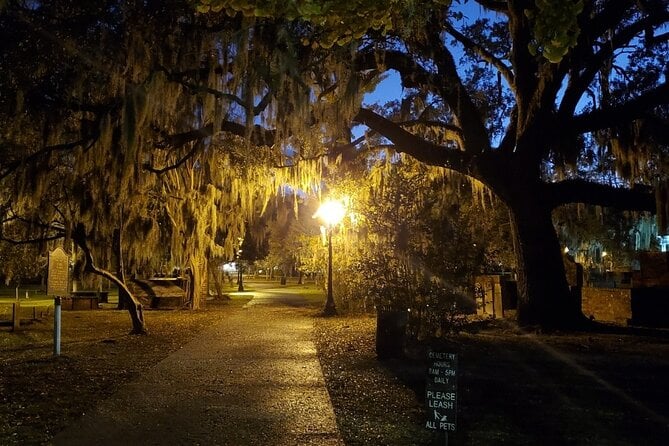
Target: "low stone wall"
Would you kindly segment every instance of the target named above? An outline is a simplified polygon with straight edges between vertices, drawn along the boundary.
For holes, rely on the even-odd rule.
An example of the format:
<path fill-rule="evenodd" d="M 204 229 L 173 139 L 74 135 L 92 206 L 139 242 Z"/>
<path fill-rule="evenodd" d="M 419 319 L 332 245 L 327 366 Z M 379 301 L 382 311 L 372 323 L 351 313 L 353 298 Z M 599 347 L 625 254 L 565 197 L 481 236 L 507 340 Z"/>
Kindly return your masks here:
<path fill-rule="evenodd" d="M 632 320 L 632 289 L 608 288 L 595 288 L 585 287 L 581 289 L 582 295 L 582 311 L 585 316 L 601 322 L 611 322 L 626 325 Z"/>
<path fill-rule="evenodd" d="M 582 310 L 585 316 L 601 322 L 611 322 L 624 325 L 634 325 L 652 327 L 669 327 L 669 288 L 598 288 L 584 287 L 582 291 Z"/>

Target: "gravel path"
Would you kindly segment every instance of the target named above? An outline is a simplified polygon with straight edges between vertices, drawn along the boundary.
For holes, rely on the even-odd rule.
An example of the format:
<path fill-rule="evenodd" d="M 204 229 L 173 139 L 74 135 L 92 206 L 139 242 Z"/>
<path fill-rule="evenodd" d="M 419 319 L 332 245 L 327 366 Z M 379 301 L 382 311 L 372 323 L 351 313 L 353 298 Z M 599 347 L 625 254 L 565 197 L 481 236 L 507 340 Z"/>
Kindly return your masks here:
<path fill-rule="evenodd" d="M 313 339 L 313 312 L 300 307 L 303 302 L 289 292 L 277 289 L 256 292 L 254 299 L 222 321 L 200 334 L 198 338 L 161 362 L 138 380 L 128 385 L 54 438 L 54 445 L 277 445 L 342 445 L 331 403 L 328 395 Z"/>

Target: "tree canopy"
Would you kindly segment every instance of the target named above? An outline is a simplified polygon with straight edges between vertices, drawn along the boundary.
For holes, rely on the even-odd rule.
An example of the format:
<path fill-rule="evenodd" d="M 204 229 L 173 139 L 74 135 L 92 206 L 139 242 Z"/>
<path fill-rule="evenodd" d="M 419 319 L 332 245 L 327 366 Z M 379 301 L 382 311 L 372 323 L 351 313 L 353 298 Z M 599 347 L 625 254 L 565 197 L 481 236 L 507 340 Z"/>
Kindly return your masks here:
<path fill-rule="evenodd" d="M 669 91 L 667 83 L 668 6 L 661 0 L 547 0 L 409 1 L 241 1 L 231 0 L 121 2 L 109 0 L 86 5 L 75 2 L 7 1 L 0 13 L 0 37 L 4 42 L 0 80 L 0 143 L 4 156 L 0 170 L 4 208 L 30 222 L 31 229 L 44 228 L 65 234 L 80 226 L 91 241 L 109 240 L 115 228 L 123 231 L 126 249 L 171 236 L 172 254 L 198 258 L 220 249 L 229 251 L 248 220 L 283 183 L 307 190 L 319 190 L 321 173 L 336 166 L 356 170 L 380 149 L 405 154 L 434 168 L 457 171 L 489 189 L 509 207 L 519 279 L 521 322 L 555 326 L 578 323 L 582 319 L 577 304 L 570 300 L 551 212 L 558 205 L 576 202 L 654 211 L 666 216 L 666 187 L 651 189 L 665 182 Z M 403 91 L 393 105 L 363 106 L 363 96 L 390 72 L 399 75 Z M 185 234 L 197 241 L 176 247 Z"/>

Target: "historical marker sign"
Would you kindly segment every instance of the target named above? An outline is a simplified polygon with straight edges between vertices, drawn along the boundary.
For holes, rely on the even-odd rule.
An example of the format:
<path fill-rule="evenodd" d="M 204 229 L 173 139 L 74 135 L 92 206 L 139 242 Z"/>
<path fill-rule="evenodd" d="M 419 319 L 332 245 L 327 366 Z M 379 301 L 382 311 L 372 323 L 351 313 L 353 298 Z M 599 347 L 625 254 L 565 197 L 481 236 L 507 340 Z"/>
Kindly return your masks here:
<path fill-rule="evenodd" d="M 47 289 L 47 295 L 54 296 L 65 296 L 69 294 L 69 257 L 62 248 L 58 247 L 53 251 L 49 253 L 48 260 Z"/>
<path fill-rule="evenodd" d="M 428 367 L 426 389 L 426 402 L 428 413 L 428 420 L 426 424 L 426 428 L 453 432 L 456 430 L 457 410 L 457 354 L 429 351 L 428 356 L 429 363 Z"/>

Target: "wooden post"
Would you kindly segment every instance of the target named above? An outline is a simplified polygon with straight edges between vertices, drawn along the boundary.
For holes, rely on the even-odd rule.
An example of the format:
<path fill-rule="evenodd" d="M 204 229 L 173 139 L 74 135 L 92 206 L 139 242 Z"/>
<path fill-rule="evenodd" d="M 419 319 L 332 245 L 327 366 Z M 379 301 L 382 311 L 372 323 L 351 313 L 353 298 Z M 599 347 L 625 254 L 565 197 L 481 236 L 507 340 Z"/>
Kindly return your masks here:
<path fill-rule="evenodd" d="M 12 323 L 12 331 L 16 331 L 20 330 L 20 304 L 17 300 L 17 302 L 13 303 L 12 308 L 13 308 Z"/>
<path fill-rule="evenodd" d="M 59 356 L 61 349 L 60 345 L 61 343 L 61 297 L 55 297 L 54 304 L 54 356 Z"/>

